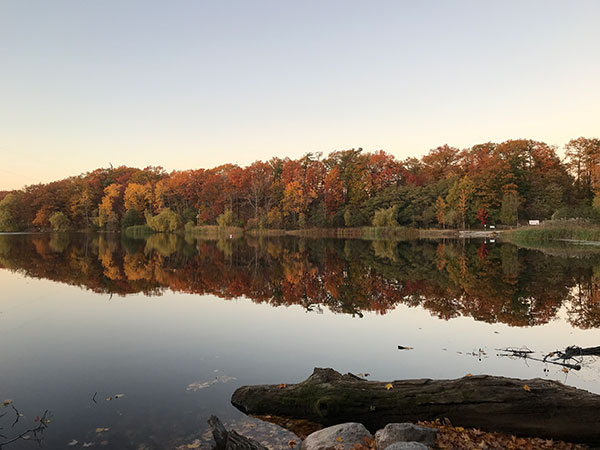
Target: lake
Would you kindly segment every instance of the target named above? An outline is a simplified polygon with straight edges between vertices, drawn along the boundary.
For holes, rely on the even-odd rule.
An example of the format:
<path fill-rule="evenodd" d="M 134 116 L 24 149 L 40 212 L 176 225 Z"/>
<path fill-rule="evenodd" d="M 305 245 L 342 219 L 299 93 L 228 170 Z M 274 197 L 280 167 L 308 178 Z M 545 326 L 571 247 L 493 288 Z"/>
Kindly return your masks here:
<path fill-rule="evenodd" d="M 530 349 L 535 359 L 572 345 L 589 348 L 600 344 L 600 251 L 583 247 L 533 250 L 502 243 L 479 241 L 383 241 L 282 238 L 210 241 L 173 235 L 153 235 L 145 239 L 127 239 L 118 234 L 80 234 L 0 234 L 0 401 L 12 399 L 12 404 L 0 408 L 0 444 L 37 424 L 34 419 L 46 410 L 52 415 L 41 444 L 47 448 L 103 448 L 148 449 L 207 445 L 206 420 L 212 413 L 220 417 L 226 425 L 270 443 L 272 447 L 284 446 L 290 436 L 267 423 L 247 418 L 230 404 L 231 393 L 240 385 L 294 383 L 309 377 L 314 367 L 329 367 L 379 380 L 414 378 L 456 378 L 471 374 L 488 374 L 523 378 L 544 377 L 600 393 L 599 365 L 593 357 L 580 358 L 581 370 L 515 356 L 509 349 Z M 20 440 L 6 448 L 34 448 L 37 444 Z"/>

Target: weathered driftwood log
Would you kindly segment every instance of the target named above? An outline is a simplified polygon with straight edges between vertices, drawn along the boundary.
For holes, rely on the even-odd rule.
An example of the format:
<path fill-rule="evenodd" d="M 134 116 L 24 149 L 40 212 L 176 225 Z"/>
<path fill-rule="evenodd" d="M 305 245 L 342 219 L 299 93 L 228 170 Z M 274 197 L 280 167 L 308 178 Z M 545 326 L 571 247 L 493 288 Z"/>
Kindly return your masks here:
<path fill-rule="evenodd" d="M 454 380 L 439 380 L 423 379 L 394 381 L 390 383 L 367 381 L 351 374 L 343 375 L 331 369 L 314 368 L 314 373 L 306 380 L 296 385 L 275 385 L 245 386 L 234 391 L 232 404 L 247 414 L 282 416 L 309 420 L 326 426 L 350 421 L 363 423 L 372 433 L 390 423 L 448 418 L 456 426 L 480 428 L 489 431 L 497 431 L 524 436 L 532 436 L 596 444 L 600 444 L 600 396 L 553 381 L 540 379 L 524 380 L 491 376 L 468 376 Z"/>

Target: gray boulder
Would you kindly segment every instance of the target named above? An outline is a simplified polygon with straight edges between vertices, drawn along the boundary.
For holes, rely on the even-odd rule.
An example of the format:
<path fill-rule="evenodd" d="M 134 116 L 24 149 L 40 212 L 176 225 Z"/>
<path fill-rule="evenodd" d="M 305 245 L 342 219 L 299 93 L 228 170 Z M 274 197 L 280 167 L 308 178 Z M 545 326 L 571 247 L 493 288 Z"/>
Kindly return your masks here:
<path fill-rule="evenodd" d="M 385 448 L 385 450 L 427 450 L 430 448 L 426 445 L 418 442 L 397 442 Z"/>
<path fill-rule="evenodd" d="M 365 445 L 365 438 L 373 439 L 372 435 L 361 423 L 344 423 L 319 430 L 309 435 L 302 443 L 301 450 L 351 450 L 356 443 Z"/>
<path fill-rule="evenodd" d="M 393 423 L 386 425 L 383 429 L 376 431 L 375 438 L 378 450 L 383 450 L 387 448 L 391 445 L 398 442 L 418 442 L 426 445 L 427 446 L 431 446 L 435 443 L 438 431 L 437 429 L 429 428 L 409 423 Z"/>

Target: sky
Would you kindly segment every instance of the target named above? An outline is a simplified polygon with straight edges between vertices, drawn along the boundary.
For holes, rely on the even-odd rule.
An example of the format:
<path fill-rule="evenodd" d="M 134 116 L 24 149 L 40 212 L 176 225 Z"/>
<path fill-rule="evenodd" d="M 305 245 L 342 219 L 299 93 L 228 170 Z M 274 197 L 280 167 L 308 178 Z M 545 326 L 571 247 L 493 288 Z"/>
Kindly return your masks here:
<path fill-rule="evenodd" d="M 275 156 L 297 158 L 308 152 L 328 152 L 360 147 L 370 151 L 382 149 L 400 159 L 422 155 L 443 143 L 462 148 L 483 142 L 522 138 L 540 140 L 559 147 L 579 136 L 600 137 L 600 2 L 595 0 L 444 1 L 264 0 L 247 1 L 209 0 L 0 0 L 0 191 L 60 179 L 110 165 L 161 166 L 168 170 L 214 167 L 228 162 L 243 165 Z"/>

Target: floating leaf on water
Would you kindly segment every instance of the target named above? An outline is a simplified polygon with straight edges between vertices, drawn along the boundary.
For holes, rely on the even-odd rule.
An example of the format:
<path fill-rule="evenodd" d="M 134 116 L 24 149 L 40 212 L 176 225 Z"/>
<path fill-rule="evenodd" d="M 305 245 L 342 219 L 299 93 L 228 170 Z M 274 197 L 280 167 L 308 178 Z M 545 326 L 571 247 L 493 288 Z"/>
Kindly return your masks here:
<path fill-rule="evenodd" d="M 393 388 L 393 385 L 390 383 L 389 383 L 384 387 L 388 390 L 389 390 Z"/>
<path fill-rule="evenodd" d="M 277 388 L 279 389 L 283 389 L 287 387 L 288 386 L 284 383 L 282 383 L 278 385 Z"/>
<path fill-rule="evenodd" d="M 3 407 L 6 407 L 12 404 L 13 402 L 13 400 L 9 399 L 7 399 L 3 401 L 2 404 Z"/>
<path fill-rule="evenodd" d="M 564 373 L 568 373 L 570 371 L 565 367 L 563 367 L 562 370 Z"/>
<path fill-rule="evenodd" d="M 95 429 L 95 432 L 98 433 L 106 432 L 110 430 L 110 427 L 100 427 Z"/>
<path fill-rule="evenodd" d="M 78 444 L 78 441 L 74 439 L 68 443 L 67 442 L 67 446 L 74 446 Z"/>
<path fill-rule="evenodd" d="M 472 375 L 473 374 L 469 373 L 464 376 L 468 377 L 472 377 Z"/>
<path fill-rule="evenodd" d="M 110 396 L 108 397 L 106 397 L 106 401 L 111 401 L 112 399 L 112 397 Z"/>
<path fill-rule="evenodd" d="M 83 448 L 87 448 L 92 446 L 95 444 L 92 442 L 84 442 L 82 446 Z"/>
<path fill-rule="evenodd" d="M 223 375 L 224 376 L 218 376 L 213 379 L 205 381 L 196 381 L 191 383 L 187 386 L 186 390 L 191 391 L 196 391 L 207 388 L 215 384 L 220 383 L 226 383 L 232 380 L 236 380 L 236 378 Z"/>

